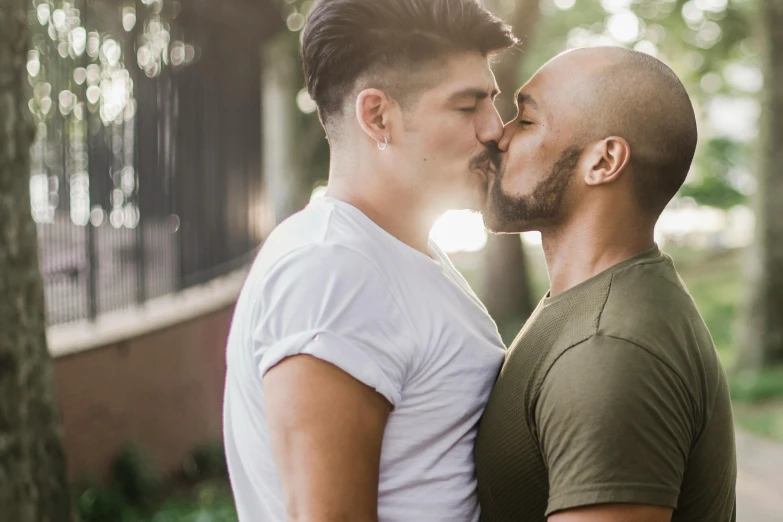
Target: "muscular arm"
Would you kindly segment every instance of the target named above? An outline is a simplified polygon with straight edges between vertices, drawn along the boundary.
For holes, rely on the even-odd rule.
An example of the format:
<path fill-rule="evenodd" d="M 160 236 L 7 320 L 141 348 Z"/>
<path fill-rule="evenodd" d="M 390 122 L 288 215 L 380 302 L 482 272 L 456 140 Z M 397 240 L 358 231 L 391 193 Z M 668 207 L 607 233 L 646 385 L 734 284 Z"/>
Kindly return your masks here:
<path fill-rule="evenodd" d="M 377 392 L 331 364 L 307 355 L 298 355 L 284 360 L 266 373 L 263 383 L 272 446 L 282 485 L 289 522 L 301 521 L 314 522 L 376 522 L 381 444 L 391 405 Z"/>
<path fill-rule="evenodd" d="M 634 504 L 604 504 L 573 509 L 555 513 L 548 517 L 548 522 L 671 522 L 673 508 Z"/>

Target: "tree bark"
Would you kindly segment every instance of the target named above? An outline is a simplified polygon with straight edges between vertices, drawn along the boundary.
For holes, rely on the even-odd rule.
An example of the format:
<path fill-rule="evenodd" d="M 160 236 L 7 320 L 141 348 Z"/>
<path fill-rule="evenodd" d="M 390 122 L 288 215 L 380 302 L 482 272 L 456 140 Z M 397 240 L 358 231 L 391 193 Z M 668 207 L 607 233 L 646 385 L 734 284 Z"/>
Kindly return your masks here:
<path fill-rule="evenodd" d="M 31 215 L 29 187 L 29 155 L 33 129 L 27 104 L 29 97 L 26 68 L 28 44 L 28 2 L 24 0 L 0 0 L 0 519 L 15 522 L 63 522 L 72 520 L 72 515 L 58 412 L 53 389 L 52 366 L 46 343 L 43 286 L 38 266 L 37 237 L 36 227 Z"/>
<path fill-rule="evenodd" d="M 507 341 L 509 336 L 522 325 L 532 312 L 534 305 L 528 272 L 527 260 L 519 234 L 489 235 L 485 256 L 485 277 L 483 301 L 496 322 Z M 539 7 L 538 0 L 517 0 L 515 7 L 508 20 L 521 42 L 520 47 L 503 52 L 499 63 L 494 68 L 495 75 L 502 94 L 498 101 L 497 106 L 502 118 L 507 121 L 515 116 L 515 107 L 512 95 L 521 85 L 521 75 L 524 51 L 532 44 L 532 36 L 539 17 Z"/>
<path fill-rule="evenodd" d="M 758 185 L 755 197 L 756 222 L 755 239 L 747 264 L 748 274 L 748 299 L 740 339 L 741 357 L 740 361 L 743 366 L 757 369 L 764 366 L 783 364 L 783 213 L 780 206 L 783 198 L 783 93 L 783 0 L 762 0 L 759 8 L 765 79 L 760 134 Z"/>

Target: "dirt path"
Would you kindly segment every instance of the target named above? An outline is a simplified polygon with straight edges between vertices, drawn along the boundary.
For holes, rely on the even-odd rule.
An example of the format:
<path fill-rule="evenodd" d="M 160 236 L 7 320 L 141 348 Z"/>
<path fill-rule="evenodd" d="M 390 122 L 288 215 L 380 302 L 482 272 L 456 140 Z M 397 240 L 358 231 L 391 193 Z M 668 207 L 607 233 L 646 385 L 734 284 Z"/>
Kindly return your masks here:
<path fill-rule="evenodd" d="M 737 488 L 738 504 L 738 522 L 783 522 L 783 445 L 768 441 L 743 432 L 737 432 L 738 478 Z"/>

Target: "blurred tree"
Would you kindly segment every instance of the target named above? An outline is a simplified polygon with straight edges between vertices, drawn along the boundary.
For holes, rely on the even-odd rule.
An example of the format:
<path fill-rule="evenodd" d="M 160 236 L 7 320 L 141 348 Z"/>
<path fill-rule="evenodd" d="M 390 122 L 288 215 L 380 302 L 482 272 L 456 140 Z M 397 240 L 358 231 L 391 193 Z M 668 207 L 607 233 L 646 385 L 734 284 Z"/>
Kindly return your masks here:
<path fill-rule="evenodd" d="M 698 179 L 683 186 L 679 193 L 680 197 L 690 197 L 700 204 L 726 209 L 745 203 L 746 195 L 739 191 L 731 180 L 731 174 L 749 163 L 748 147 L 743 144 L 724 137 L 709 139 L 701 147 L 695 159 L 695 167 L 702 175 Z"/>
<path fill-rule="evenodd" d="M 532 312 L 534 305 L 528 271 L 528 263 L 519 234 L 508 234 L 498 235 L 490 234 L 484 253 L 484 291 L 481 297 L 491 315 L 496 322 L 505 341 L 509 342 Z M 502 93 L 496 104 L 499 112 L 505 122 L 515 117 L 516 111 L 513 95 L 523 83 L 522 69 L 523 59 L 532 43 L 539 16 L 539 0 L 520 0 L 509 4 L 512 9 L 510 13 L 505 12 L 509 3 L 502 0 L 496 0 L 490 7 L 497 13 L 503 14 L 506 20 L 513 26 L 515 34 L 521 41 L 520 47 L 509 50 L 501 54 L 499 63 L 494 67 L 495 76 Z"/>
<path fill-rule="evenodd" d="M 755 241 L 751 251 L 748 267 L 748 300 L 740 340 L 742 354 L 741 365 L 752 368 L 783 363 L 783 213 L 780 208 L 783 198 L 783 93 L 783 0 L 762 0 L 759 11 L 762 42 L 762 51 L 765 80 L 763 99 L 759 165 L 757 177 L 758 187 L 755 199 L 756 215 Z"/>
<path fill-rule="evenodd" d="M 28 2 L 21 0 L 0 0 L 0 297 L 0 438 L 0 511 L 3 520 L 18 522 L 64 522 L 72 519 L 61 432 L 53 386 L 51 361 L 46 342 L 43 286 L 38 264 L 37 231 L 31 214 L 29 186 L 29 158 L 33 129 L 27 103 L 29 97 L 26 67 L 28 46 Z"/>
<path fill-rule="evenodd" d="M 286 21 L 287 29 L 270 42 L 264 52 L 265 74 L 271 76 L 265 85 L 265 107 L 270 113 L 265 124 L 265 135 L 284 134 L 280 136 L 273 136 L 273 140 L 281 141 L 282 151 L 277 162 L 272 157 L 272 164 L 267 163 L 266 176 L 271 182 L 269 197 L 276 198 L 276 194 L 283 194 L 283 200 L 275 199 L 276 212 L 275 225 L 307 204 L 315 187 L 326 182 L 329 165 L 329 149 L 325 134 L 312 101 L 306 91 L 300 63 L 300 37 L 306 18 L 315 3 L 311 0 L 287 0 L 281 6 L 281 15 Z M 286 122 L 283 128 L 279 128 L 281 120 Z"/>

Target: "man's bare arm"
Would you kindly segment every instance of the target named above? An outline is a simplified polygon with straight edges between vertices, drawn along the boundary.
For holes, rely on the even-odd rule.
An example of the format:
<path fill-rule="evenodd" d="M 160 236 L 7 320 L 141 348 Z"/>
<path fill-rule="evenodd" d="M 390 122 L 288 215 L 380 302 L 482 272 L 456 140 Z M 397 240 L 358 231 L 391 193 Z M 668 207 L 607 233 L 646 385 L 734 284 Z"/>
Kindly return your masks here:
<path fill-rule="evenodd" d="M 603 504 L 566 510 L 554 514 L 548 517 L 548 522 L 671 522 L 673 512 L 672 508 L 666 507 L 632 504 Z"/>
<path fill-rule="evenodd" d="M 266 373 L 263 383 L 272 447 L 283 489 L 288 521 L 327 522 L 376 522 L 381 444 L 386 423 L 391 410 L 389 402 L 378 393 L 331 364 L 307 355 L 298 355 L 284 360 Z"/>

